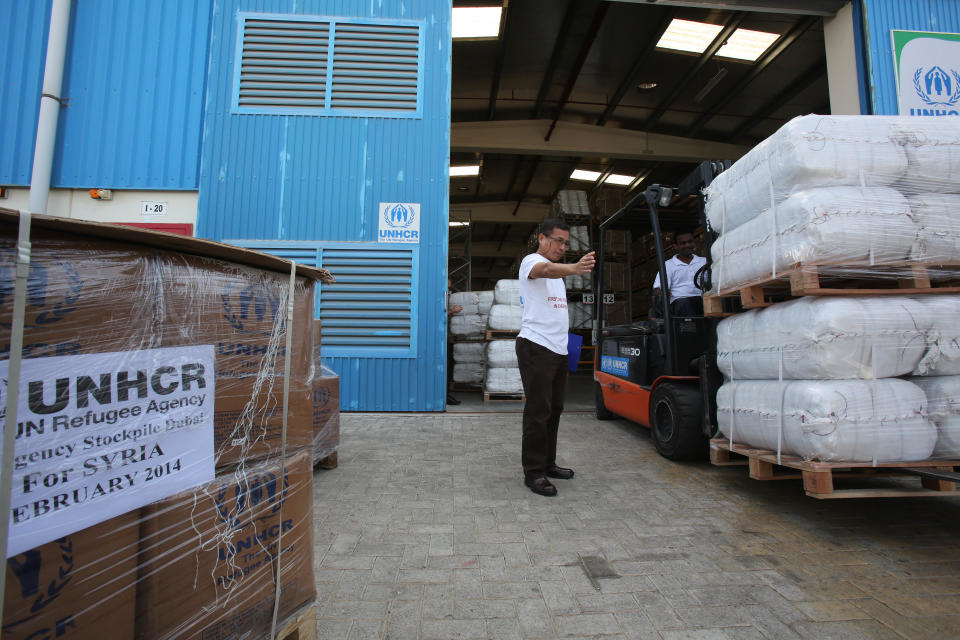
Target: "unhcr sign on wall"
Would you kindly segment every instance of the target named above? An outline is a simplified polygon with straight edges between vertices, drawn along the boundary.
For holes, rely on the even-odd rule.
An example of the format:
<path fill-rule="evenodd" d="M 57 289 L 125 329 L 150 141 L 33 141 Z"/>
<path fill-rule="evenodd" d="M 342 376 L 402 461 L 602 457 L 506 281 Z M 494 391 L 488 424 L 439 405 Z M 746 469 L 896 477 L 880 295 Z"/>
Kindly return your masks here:
<path fill-rule="evenodd" d="M 379 226 L 378 241 L 388 243 L 419 243 L 420 235 L 420 203 L 379 203 Z"/>
<path fill-rule="evenodd" d="M 893 42 L 894 62 L 898 89 L 899 115 L 930 116 L 960 116 L 960 34 L 892 30 L 891 34 Z"/>

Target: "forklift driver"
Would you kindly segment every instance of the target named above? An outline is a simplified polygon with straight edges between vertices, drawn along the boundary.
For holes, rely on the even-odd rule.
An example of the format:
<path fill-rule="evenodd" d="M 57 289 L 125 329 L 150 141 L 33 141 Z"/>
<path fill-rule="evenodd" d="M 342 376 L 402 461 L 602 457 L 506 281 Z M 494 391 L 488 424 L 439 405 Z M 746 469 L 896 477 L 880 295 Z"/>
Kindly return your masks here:
<path fill-rule="evenodd" d="M 674 236 L 674 240 L 677 250 L 677 255 L 665 262 L 670 298 L 670 308 L 673 315 L 683 317 L 703 316 L 703 303 L 701 291 L 694 285 L 694 277 L 700 268 L 706 264 L 706 259 L 693 253 L 694 240 L 693 233 L 686 231 L 677 231 Z M 660 280 L 660 275 L 658 272 L 653 285 L 655 299 L 661 295 Z M 652 308 L 659 308 L 659 304 L 655 304 Z"/>

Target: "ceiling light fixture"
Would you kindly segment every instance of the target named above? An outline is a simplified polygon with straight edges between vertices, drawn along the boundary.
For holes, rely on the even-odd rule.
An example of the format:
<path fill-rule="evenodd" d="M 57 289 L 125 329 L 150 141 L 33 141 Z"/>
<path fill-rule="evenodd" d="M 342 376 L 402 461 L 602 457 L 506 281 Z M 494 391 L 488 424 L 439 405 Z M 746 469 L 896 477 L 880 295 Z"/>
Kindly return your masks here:
<path fill-rule="evenodd" d="M 754 62 L 780 37 L 778 34 L 751 30 L 741 28 L 736 30 L 718 51 L 717 56 Z"/>
<path fill-rule="evenodd" d="M 674 18 L 655 47 L 695 53 L 702 53 L 716 37 L 722 29 L 722 25 L 717 25 Z"/>
<path fill-rule="evenodd" d="M 501 24 L 502 6 L 490 6 L 488 7 L 454 7 L 452 13 L 452 39 L 495 39 L 499 37 Z"/>
<path fill-rule="evenodd" d="M 449 227 L 458 227 L 469 226 L 470 223 L 465 221 L 449 221 Z"/>
<path fill-rule="evenodd" d="M 644 91 L 650 91 L 658 87 L 658 83 L 654 82 L 642 82 L 637 85 L 637 89 Z"/>
<path fill-rule="evenodd" d="M 450 177 L 458 177 L 475 176 L 479 175 L 480 165 L 470 165 L 466 166 L 449 166 L 449 173 Z"/>
<path fill-rule="evenodd" d="M 604 179 L 604 183 L 608 183 L 621 186 L 626 186 L 632 183 L 636 178 L 635 176 L 632 176 L 620 174 L 610 174 Z"/>
<path fill-rule="evenodd" d="M 594 182 L 601 176 L 601 172 L 576 169 L 570 174 L 570 179 Z"/>

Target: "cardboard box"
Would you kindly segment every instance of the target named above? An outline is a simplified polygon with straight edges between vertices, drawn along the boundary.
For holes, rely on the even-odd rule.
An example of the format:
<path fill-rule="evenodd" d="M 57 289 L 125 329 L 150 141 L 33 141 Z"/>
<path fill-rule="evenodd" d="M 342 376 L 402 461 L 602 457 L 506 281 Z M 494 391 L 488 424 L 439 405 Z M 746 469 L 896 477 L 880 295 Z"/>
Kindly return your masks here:
<path fill-rule="evenodd" d="M 37 216 L 33 220 L 24 357 L 37 357 L 212 344 L 215 348 L 216 368 L 215 410 L 217 463 L 221 468 L 240 461 L 280 454 L 286 338 L 286 296 L 290 263 L 226 245 L 133 229 Z M 296 277 L 287 441 L 288 450 L 311 446 L 313 323 L 314 278 L 329 279 L 327 272 L 308 269 Z M 0 209 L 0 360 L 9 355 L 17 215 Z M 212 252 L 212 257 L 161 249 L 158 244 Z M 277 270 L 263 268 L 264 261 Z"/>
<path fill-rule="evenodd" d="M 145 507 L 141 528 L 140 581 L 138 585 L 136 637 L 141 640 L 168 638 L 204 638 L 260 637 L 270 629 L 278 574 L 281 591 L 281 620 L 315 598 L 313 566 L 312 469 L 309 450 L 286 459 L 286 474 L 282 473 L 280 459 L 220 476 L 216 481 Z M 283 542 L 277 571 L 278 540 Z"/>
<path fill-rule="evenodd" d="M 313 413 L 312 417 L 313 433 L 313 461 L 314 465 L 334 452 L 338 452 L 340 440 L 339 423 L 340 410 L 339 403 L 339 376 L 331 370 L 318 364 L 317 368 L 319 373 L 313 380 Z"/>
<path fill-rule="evenodd" d="M 12 557 L 7 560 L 3 616 L 3 640 L 58 638 L 66 640 L 100 640 L 105 637 L 118 638 L 133 638 L 135 607 L 139 529 L 139 509 Z"/>

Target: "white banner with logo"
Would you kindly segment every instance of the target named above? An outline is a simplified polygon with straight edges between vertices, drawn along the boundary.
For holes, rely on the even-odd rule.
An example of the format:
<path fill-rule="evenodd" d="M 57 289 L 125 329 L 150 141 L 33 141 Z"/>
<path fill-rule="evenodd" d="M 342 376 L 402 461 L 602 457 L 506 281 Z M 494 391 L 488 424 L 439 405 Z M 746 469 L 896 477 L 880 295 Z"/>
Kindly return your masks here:
<path fill-rule="evenodd" d="M 214 409 L 214 346 L 205 345 L 137 351 L 22 359 L 9 530 L 9 557 L 214 479 L 213 413 Z M 6 407 L 8 360 L 0 362 L 0 408 Z"/>
<path fill-rule="evenodd" d="M 893 43 L 894 66 L 897 77 L 899 115 L 932 116 L 960 116 L 960 34 L 893 30 L 891 34 Z"/>
<path fill-rule="evenodd" d="M 378 241 L 393 243 L 419 243 L 420 237 L 420 203 L 379 203 L 379 226 Z"/>

